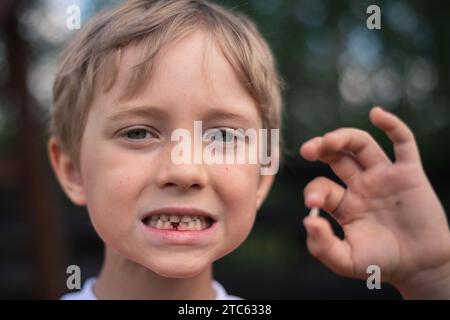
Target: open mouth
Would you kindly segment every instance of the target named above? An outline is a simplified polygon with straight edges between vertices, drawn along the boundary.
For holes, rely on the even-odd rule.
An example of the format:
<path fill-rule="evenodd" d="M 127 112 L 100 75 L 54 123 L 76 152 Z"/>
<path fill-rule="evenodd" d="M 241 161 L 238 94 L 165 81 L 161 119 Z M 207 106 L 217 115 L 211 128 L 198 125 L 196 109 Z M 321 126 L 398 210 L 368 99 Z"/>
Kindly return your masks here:
<path fill-rule="evenodd" d="M 171 209 L 173 210 L 163 210 L 166 212 L 159 210 L 151 213 L 142 219 L 142 222 L 147 226 L 154 229 L 164 230 L 185 231 L 201 231 L 209 228 L 217 221 L 209 215 L 201 211 L 195 210 L 184 210 L 176 209 L 178 210 Z"/>
<path fill-rule="evenodd" d="M 188 231 L 195 231 L 207 229 L 215 222 L 212 218 L 207 217 L 191 216 L 176 216 L 172 215 L 170 216 L 164 215 L 159 216 L 153 216 L 142 219 L 143 223 L 150 227 L 157 229 L 169 230 Z"/>

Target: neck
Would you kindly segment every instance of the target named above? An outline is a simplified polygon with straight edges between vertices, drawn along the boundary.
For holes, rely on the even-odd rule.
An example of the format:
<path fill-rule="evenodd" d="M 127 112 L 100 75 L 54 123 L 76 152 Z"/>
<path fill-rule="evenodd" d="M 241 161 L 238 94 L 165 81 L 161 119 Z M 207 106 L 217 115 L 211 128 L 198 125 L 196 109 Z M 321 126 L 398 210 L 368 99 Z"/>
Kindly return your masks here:
<path fill-rule="evenodd" d="M 214 299 L 216 294 L 212 286 L 212 267 L 210 266 L 199 274 L 191 278 L 166 278 L 124 257 L 109 247 L 106 247 L 104 264 L 94 287 L 94 293 L 98 299 L 147 299 L 156 300 L 160 299 L 181 300 L 199 300 Z"/>

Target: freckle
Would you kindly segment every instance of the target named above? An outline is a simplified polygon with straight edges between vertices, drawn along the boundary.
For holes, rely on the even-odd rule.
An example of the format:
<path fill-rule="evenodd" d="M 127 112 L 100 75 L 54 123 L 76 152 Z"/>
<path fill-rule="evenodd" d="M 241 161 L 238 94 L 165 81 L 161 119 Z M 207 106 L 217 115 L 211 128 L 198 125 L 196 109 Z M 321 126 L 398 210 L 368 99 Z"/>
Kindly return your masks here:
<path fill-rule="evenodd" d="M 399 200 L 396 201 L 396 206 L 399 207 L 401 206 L 401 201 Z"/>

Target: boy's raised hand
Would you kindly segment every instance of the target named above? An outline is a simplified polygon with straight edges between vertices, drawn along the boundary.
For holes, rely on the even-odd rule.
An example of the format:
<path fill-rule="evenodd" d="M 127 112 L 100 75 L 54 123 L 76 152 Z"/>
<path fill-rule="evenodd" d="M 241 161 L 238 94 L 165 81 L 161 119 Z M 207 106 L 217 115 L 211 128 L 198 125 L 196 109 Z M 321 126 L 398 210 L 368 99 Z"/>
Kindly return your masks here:
<path fill-rule="evenodd" d="M 371 122 L 386 133 L 394 145 L 396 162 L 392 162 L 377 143 L 366 131 L 350 128 L 343 128 L 312 139 L 303 144 L 299 153 L 309 161 L 319 160 L 329 164 L 334 172 L 345 183 L 346 188 L 324 177 L 319 177 L 310 182 L 304 190 L 305 204 L 308 208 L 318 207 L 330 213 L 342 227 L 346 238 L 342 240 L 335 236 L 328 221 L 321 217 L 307 216 L 304 221 L 308 233 L 307 244 L 309 252 L 339 275 L 365 279 L 369 276 L 366 271 L 369 265 L 376 265 L 380 267 L 382 281 L 392 283 L 405 298 L 450 298 L 450 233 L 444 210 L 423 170 L 417 145 L 410 129 L 396 116 L 377 107 L 371 110 L 370 115 Z"/>

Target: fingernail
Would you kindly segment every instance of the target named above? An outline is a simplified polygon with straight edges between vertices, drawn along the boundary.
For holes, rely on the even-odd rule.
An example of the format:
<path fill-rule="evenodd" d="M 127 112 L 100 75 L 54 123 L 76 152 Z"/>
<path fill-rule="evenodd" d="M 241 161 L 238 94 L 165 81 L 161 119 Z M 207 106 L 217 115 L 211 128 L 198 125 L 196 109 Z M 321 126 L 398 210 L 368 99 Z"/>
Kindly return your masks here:
<path fill-rule="evenodd" d="M 306 196 L 306 203 L 307 203 L 309 207 L 313 201 L 314 203 L 315 201 L 315 205 L 317 205 L 317 203 L 320 199 L 319 194 L 315 193 L 311 193 Z"/>

